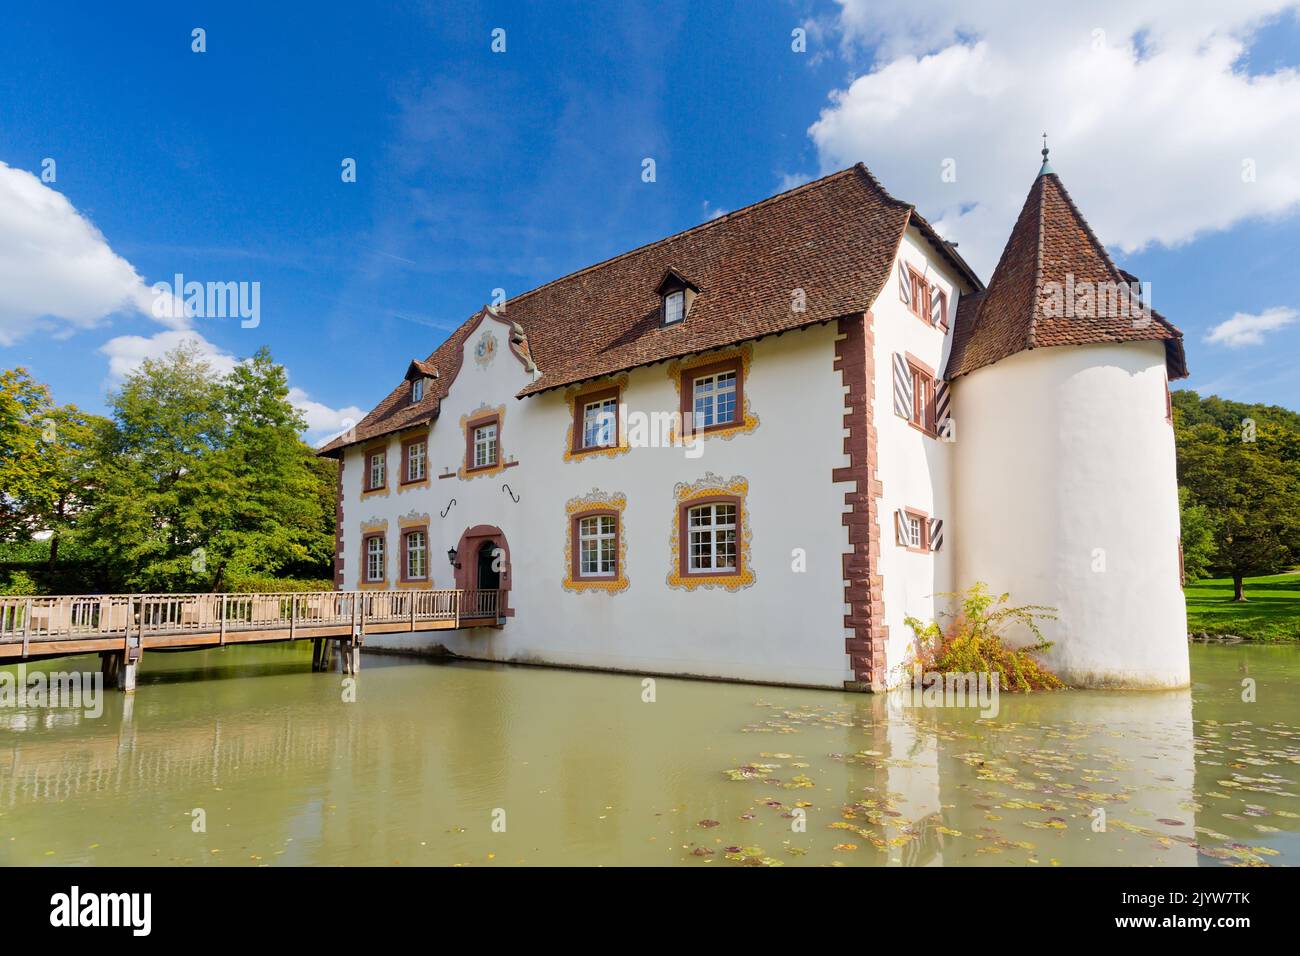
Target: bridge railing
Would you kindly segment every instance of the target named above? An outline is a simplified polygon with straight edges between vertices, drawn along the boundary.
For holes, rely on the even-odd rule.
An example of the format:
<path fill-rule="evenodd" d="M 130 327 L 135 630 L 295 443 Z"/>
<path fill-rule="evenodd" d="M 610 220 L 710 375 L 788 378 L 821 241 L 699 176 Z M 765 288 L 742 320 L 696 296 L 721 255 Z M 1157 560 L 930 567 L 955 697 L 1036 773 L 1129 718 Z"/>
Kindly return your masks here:
<path fill-rule="evenodd" d="M 272 630 L 362 624 L 409 623 L 412 627 L 421 622 L 497 618 L 503 606 L 502 592 L 495 590 L 444 590 L 152 594 L 118 595 L 0 596 L 0 642 L 109 637 L 114 636 Z"/>

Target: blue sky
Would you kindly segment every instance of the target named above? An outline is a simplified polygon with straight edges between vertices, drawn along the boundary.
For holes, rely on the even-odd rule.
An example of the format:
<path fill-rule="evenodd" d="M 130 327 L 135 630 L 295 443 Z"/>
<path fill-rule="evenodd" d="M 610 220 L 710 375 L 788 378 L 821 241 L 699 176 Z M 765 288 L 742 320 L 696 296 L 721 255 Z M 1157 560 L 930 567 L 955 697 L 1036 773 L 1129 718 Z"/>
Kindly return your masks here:
<path fill-rule="evenodd" d="M 960 6 L 810 2 L 617 4 L 460 3 L 413 8 L 351 3 L 292 14 L 264 4 L 143 4 L 124 9 L 46 4 L 11 7 L 0 35 L 0 164 L 39 175 L 46 157 L 56 161 L 55 191 L 86 221 L 146 285 L 173 277 L 261 283 L 261 325 L 245 330 L 233 319 L 197 319 L 192 327 L 215 356 L 244 357 L 265 343 L 288 368 L 300 402 L 312 404 L 315 439 L 372 405 L 499 286 L 510 295 L 860 159 L 949 234 L 986 279 L 1035 172 L 1041 127 L 1052 133 L 1054 167 L 1123 266 L 1153 283 L 1156 306 L 1186 332 L 1193 388 L 1300 408 L 1298 309 L 1300 305 L 1300 164 L 1294 111 L 1300 43 L 1293 5 L 1273 0 L 1224 22 L 1160 14 L 1134 21 L 1121 5 L 1091 14 L 1107 35 L 1103 52 L 1089 23 L 1054 16 L 1031 43 L 1013 18 L 964 21 Z M 13 255 L 26 255 L 21 230 L 30 228 L 56 263 L 17 306 L 0 290 L 0 368 L 24 364 L 62 400 L 100 411 L 115 375 L 168 342 L 158 321 L 123 303 L 65 305 L 60 297 L 85 280 L 55 231 L 28 217 L 13 226 L 0 211 Z M 1106 82 L 1067 77 L 1037 52 L 1054 42 L 1073 52 L 1091 43 Z M 1190 85 L 1171 102 L 1134 94 L 1180 78 Z M 935 174 L 946 156 L 962 170 L 956 191 Z M 1127 104 L 1123 120 L 1089 115 L 1106 102 Z M 1242 185 L 1237 153 L 1258 163 L 1257 179 Z M 1205 336 L 1238 313 L 1246 317 L 1212 343 Z M 357 182 L 340 180 L 343 158 L 356 158 Z M 206 53 L 191 51 L 192 28 L 206 29 Z M 491 52 L 492 29 L 506 30 L 506 53 Z M 641 182 L 643 158 L 655 159 L 657 182 Z M 961 74 L 1001 84 L 990 97 Z M 793 28 L 806 31 L 807 52 L 791 50 Z M 1226 44 L 1223 58 L 1197 61 L 1216 41 Z"/>

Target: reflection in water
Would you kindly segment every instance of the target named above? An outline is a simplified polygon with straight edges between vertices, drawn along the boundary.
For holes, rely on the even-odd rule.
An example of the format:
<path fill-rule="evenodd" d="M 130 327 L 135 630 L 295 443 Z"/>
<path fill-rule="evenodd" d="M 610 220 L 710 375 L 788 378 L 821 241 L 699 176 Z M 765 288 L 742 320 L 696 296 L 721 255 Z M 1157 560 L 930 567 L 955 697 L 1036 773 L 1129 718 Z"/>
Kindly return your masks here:
<path fill-rule="evenodd" d="M 71 711 L 0 708 L 0 864 L 320 864 L 979 865 L 1271 865 L 1300 863 L 1296 686 L 1300 648 L 1193 647 L 1194 689 L 1182 692 L 1003 695 L 998 717 L 982 721 L 974 709 L 894 709 L 880 696 L 659 679 L 655 703 L 643 703 L 639 677 L 367 656 L 355 703 L 344 702 L 340 674 L 311 674 L 307 648 L 269 646 L 147 656 L 137 696 L 109 693 L 99 720 Z M 1241 701 L 1243 675 L 1257 681 L 1256 702 Z M 203 809 L 207 831 L 194 833 L 193 810 Z M 496 810 L 505 811 L 506 832 L 491 829 Z M 46 666 L 66 670 L 93 662 L 81 659 Z"/>

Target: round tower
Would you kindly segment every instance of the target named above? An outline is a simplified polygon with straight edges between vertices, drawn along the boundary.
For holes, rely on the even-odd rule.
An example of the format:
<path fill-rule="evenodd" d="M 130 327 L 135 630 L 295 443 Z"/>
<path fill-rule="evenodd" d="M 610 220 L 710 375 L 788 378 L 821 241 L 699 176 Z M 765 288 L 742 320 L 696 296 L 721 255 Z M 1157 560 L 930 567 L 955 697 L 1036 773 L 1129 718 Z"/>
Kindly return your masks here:
<path fill-rule="evenodd" d="M 1173 688 L 1190 684 L 1173 433 L 1168 400 L 1168 380 L 1186 375 L 1180 332 L 1151 309 L 1135 278 L 1117 269 L 1048 165 L 1044 162 L 988 287 L 961 303 L 948 369 L 956 429 L 954 534 L 957 581 L 963 588 L 982 580 L 996 593 L 1009 592 L 1012 603 L 1050 605 L 1059 616 L 1042 628 L 1054 645 L 1043 661 L 1071 685 L 1096 687 Z"/>

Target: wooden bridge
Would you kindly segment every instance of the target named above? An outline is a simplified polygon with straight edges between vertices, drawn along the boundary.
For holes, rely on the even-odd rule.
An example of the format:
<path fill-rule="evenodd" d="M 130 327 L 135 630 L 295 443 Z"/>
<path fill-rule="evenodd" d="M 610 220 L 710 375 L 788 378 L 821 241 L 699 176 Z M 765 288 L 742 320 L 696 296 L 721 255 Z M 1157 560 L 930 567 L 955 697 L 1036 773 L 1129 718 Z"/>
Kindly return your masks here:
<path fill-rule="evenodd" d="M 332 641 L 338 641 L 345 673 L 357 672 L 365 634 L 442 630 L 499 625 L 504 622 L 504 592 L 497 590 L 409 590 L 405 591 L 342 591 L 282 593 L 224 593 L 0 597 L 0 663 L 99 652 L 105 674 L 115 679 L 121 690 L 134 690 L 137 663 L 145 649 L 196 649 L 246 643 L 310 640 L 314 642 L 313 669 L 328 668 Z"/>

